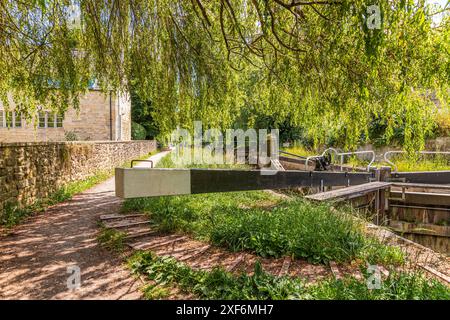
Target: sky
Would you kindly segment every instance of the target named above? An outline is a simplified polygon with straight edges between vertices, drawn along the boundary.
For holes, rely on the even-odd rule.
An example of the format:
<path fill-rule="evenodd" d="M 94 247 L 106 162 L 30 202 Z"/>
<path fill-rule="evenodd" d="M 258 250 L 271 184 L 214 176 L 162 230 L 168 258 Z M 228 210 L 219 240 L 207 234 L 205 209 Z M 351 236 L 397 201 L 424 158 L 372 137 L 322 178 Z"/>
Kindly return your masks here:
<path fill-rule="evenodd" d="M 448 0 L 427 0 L 427 3 L 432 4 L 439 4 L 443 9 L 448 2 Z M 434 22 L 437 24 L 441 21 L 442 17 L 439 15 L 437 15 L 433 17 Z M 449 3 L 449 7 L 450 9 L 450 5 Z"/>
<path fill-rule="evenodd" d="M 435 3 L 442 5 L 440 6 L 444 6 L 447 2 L 447 0 L 429 0 L 427 2 L 432 4 L 436 4 Z"/>

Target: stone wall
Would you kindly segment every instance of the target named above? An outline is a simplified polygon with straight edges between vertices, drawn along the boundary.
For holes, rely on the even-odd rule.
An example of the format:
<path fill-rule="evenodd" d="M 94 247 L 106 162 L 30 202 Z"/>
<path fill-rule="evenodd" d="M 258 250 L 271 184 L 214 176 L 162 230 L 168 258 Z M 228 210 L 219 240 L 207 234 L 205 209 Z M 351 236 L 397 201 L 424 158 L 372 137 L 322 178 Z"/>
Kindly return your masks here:
<path fill-rule="evenodd" d="M 156 141 L 138 141 L 116 142 L 105 141 L 91 142 L 52 142 L 30 143 L 0 143 L 0 211 L 4 209 L 5 202 L 17 202 L 21 205 L 30 205 L 38 199 L 43 198 L 56 191 L 68 182 L 80 180 L 91 176 L 100 171 L 110 170 L 132 159 L 140 157 L 156 149 Z"/>

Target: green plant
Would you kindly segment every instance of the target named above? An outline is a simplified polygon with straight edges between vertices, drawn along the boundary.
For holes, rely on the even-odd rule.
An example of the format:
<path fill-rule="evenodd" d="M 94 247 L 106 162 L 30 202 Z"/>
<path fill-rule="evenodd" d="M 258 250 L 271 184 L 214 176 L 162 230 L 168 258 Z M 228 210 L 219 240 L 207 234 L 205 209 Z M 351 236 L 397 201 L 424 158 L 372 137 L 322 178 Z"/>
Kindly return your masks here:
<path fill-rule="evenodd" d="M 169 289 L 161 285 L 151 284 L 149 284 L 143 288 L 144 297 L 148 300 L 160 300 L 166 298 L 170 295 L 170 293 Z"/>
<path fill-rule="evenodd" d="M 261 191 L 215 194 L 133 199 L 125 201 L 123 211 L 140 211 L 147 212 L 152 220 L 164 231 L 179 231 L 189 233 L 198 238 L 235 251 L 250 250 L 263 257 L 279 257 L 285 255 L 292 255 L 299 258 L 304 258 L 315 263 L 326 263 L 331 260 L 341 262 L 359 258 L 366 261 L 398 264 L 402 262 L 402 254 L 395 249 L 387 247 L 375 240 L 367 237 L 363 230 L 363 222 L 341 210 L 333 210 L 329 204 L 314 204 L 301 199 L 287 200 Z"/>
<path fill-rule="evenodd" d="M 446 109 L 441 109 L 437 112 L 435 117 L 437 126 L 436 127 L 436 133 L 441 136 L 450 136 L 450 109 L 448 108 Z"/>
<path fill-rule="evenodd" d="M 78 141 L 79 139 L 77 134 L 73 131 L 65 131 L 64 136 L 65 134 L 65 140 L 68 141 Z"/>
<path fill-rule="evenodd" d="M 277 278 L 265 273 L 259 263 L 256 264 L 253 275 L 242 274 L 236 277 L 220 268 L 215 268 L 210 272 L 193 270 L 186 265 L 178 262 L 174 258 L 164 257 L 160 258 L 150 253 L 143 253 L 141 252 L 134 255 L 129 261 L 130 268 L 136 273 L 144 274 L 150 279 L 162 286 L 175 285 L 185 292 L 194 293 L 199 299 L 255 299 L 272 300 L 300 298 L 303 285 L 301 280 L 291 280 L 286 277 Z"/>
<path fill-rule="evenodd" d="M 138 123 L 134 122 L 132 122 L 131 127 L 131 132 L 132 140 L 145 140 L 147 135 L 146 130 L 143 126 Z"/>
<path fill-rule="evenodd" d="M 0 225 L 2 225 L 6 227 L 10 227 L 15 225 L 17 224 L 23 219 L 31 214 L 31 210 L 28 208 L 21 208 L 16 204 L 12 202 L 8 202 L 4 204 L 4 207 L 0 214 Z"/>
<path fill-rule="evenodd" d="M 450 300 L 450 292 L 449 288 L 435 280 L 430 280 L 419 273 L 393 273 L 381 283 L 380 289 L 369 289 L 367 283 L 369 274 L 364 274 L 364 279 L 346 278 L 341 280 L 327 279 L 310 286 L 306 286 L 301 279 L 284 276 L 276 277 L 264 272 L 260 264 L 256 263 L 253 275 L 242 274 L 236 275 L 226 272 L 220 268 L 216 268 L 211 271 L 204 271 L 194 270 L 185 264 L 181 263 L 170 257 L 158 257 L 149 252 L 136 252 L 128 261 L 128 265 L 134 273 L 144 275 L 156 283 L 151 286 L 150 293 L 159 292 L 155 288 L 160 287 L 163 292 L 167 294 L 166 287 L 175 286 L 182 290 L 193 294 L 200 299 L 233 299 L 237 300 L 258 299 L 267 300 L 284 299 L 292 299 L 349 300 L 354 299 L 363 300 L 367 299 L 374 300 L 408 300 L 415 299 Z M 153 298 L 153 293 L 149 296 Z"/>
<path fill-rule="evenodd" d="M 420 273 L 404 272 L 399 273 L 393 273 L 381 283 L 380 289 L 368 289 L 366 280 L 362 281 L 352 278 L 347 278 L 338 280 L 332 279 L 321 282 L 308 288 L 308 298 L 323 300 L 450 300 L 450 292 L 449 288 L 434 279 L 430 280 Z"/>
<path fill-rule="evenodd" d="M 124 250 L 125 246 L 124 241 L 125 233 L 112 229 L 105 228 L 104 226 L 101 226 L 102 228 L 97 238 L 98 242 L 103 246 L 106 248 L 120 253 Z"/>

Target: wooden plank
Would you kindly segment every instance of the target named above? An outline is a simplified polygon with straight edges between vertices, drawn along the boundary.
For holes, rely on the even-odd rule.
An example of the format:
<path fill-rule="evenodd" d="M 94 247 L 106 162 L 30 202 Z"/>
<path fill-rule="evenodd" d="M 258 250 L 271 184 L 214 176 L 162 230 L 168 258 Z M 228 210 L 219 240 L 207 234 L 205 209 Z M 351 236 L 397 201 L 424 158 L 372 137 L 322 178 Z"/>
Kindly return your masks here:
<path fill-rule="evenodd" d="M 424 171 L 422 172 L 400 172 L 392 173 L 390 178 L 399 179 L 405 179 L 405 182 L 410 183 L 438 184 L 450 184 L 450 171 Z"/>
<path fill-rule="evenodd" d="M 115 168 L 115 188 L 116 196 L 123 198 L 133 198 L 153 196 L 191 194 L 190 169 L 161 169 L 139 168 Z"/>
<path fill-rule="evenodd" d="M 289 256 L 284 258 L 283 264 L 278 274 L 279 277 L 287 275 L 288 273 L 291 262 L 291 258 Z"/>
<path fill-rule="evenodd" d="M 211 245 L 206 245 L 198 249 L 194 250 L 194 252 L 182 257 L 179 259 L 178 260 L 182 262 L 190 259 L 194 257 L 196 257 L 204 253 L 210 249 L 211 247 Z"/>
<path fill-rule="evenodd" d="M 450 277 L 428 266 L 421 263 L 417 264 L 422 268 L 429 272 L 440 279 L 443 280 L 449 284 L 450 284 Z"/>
<path fill-rule="evenodd" d="M 414 222 L 410 222 L 395 220 L 390 220 L 389 225 L 391 228 L 400 233 L 408 233 L 428 235 L 438 236 L 445 237 L 450 237 L 450 226 L 443 226 L 434 224 L 426 223 Z"/>
<path fill-rule="evenodd" d="M 145 250 L 152 249 L 177 242 L 187 239 L 187 237 L 185 236 L 172 235 L 167 237 L 160 239 L 156 241 L 147 242 L 144 240 L 138 243 L 136 243 L 130 244 L 131 247 L 136 250 Z"/>
<path fill-rule="evenodd" d="M 334 276 L 337 280 L 342 279 L 342 277 L 340 272 L 337 266 L 337 265 L 334 261 L 330 261 L 329 264 L 331 270 Z"/>
<path fill-rule="evenodd" d="M 403 204 L 391 203 L 390 202 L 389 207 L 407 209 L 415 209 L 432 211 L 446 212 L 450 212 L 450 208 L 445 208 L 428 206 L 419 206 Z"/>
<path fill-rule="evenodd" d="M 435 184 L 415 183 L 403 183 L 393 182 L 392 185 L 393 187 L 397 187 L 416 188 L 420 188 L 435 189 L 450 190 L 450 185 L 440 184 Z"/>
<path fill-rule="evenodd" d="M 387 182 L 371 182 L 364 184 L 345 188 L 337 190 L 328 191 L 328 192 L 319 193 L 312 195 L 306 197 L 307 199 L 321 201 L 336 199 L 351 199 L 357 197 L 363 196 L 378 190 L 383 190 L 390 187 L 391 183 Z"/>
<path fill-rule="evenodd" d="M 396 203 L 416 205 L 437 206 L 441 206 L 446 207 L 450 206 L 450 194 L 439 193 L 417 192 L 404 192 L 405 198 L 403 201 L 401 191 L 390 191 L 390 202 Z"/>
<path fill-rule="evenodd" d="M 226 269 L 227 272 L 231 272 L 237 268 L 244 260 L 245 256 L 245 254 L 240 254 L 234 262 L 229 266 Z"/>
<path fill-rule="evenodd" d="M 131 218 L 147 216 L 144 214 L 107 214 L 105 215 L 101 215 L 100 218 L 101 220 L 118 219 L 124 219 Z"/>
<path fill-rule="evenodd" d="M 141 225 L 150 225 L 150 222 L 148 221 L 140 221 L 138 222 L 131 222 L 112 224 L 105 224 L 105 227 L 110 228 L 124 228 Z"/>

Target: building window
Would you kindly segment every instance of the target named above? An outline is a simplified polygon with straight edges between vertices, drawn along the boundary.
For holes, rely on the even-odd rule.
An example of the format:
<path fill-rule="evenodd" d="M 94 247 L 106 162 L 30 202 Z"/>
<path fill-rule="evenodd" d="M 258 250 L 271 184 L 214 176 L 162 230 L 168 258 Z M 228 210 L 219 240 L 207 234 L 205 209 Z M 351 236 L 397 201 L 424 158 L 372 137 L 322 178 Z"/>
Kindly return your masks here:
<path fill-rule="evenodd" d="M 13 128 L 21 128 L 22 126 L 22 118 L 20 113 L 11 112 L 7 112 L 3 110 L 0 110 L 0 127 Z"/>
<path fill-rule="evenodd" d="M 46 128 L 46 112 L 39 112 L 38 117 L 39 118 L 38 121 L 38 128 Z"/>
<path fill-rule="evenodd" d="M 13 126 L 13 113 L 11 112 L 5 112 L 6 127 L 8 128 L 12 128 Z"/>
<path fill-rule="evenodd" d="M 54 114 L 50 113 L 47 113 L 47 127 L 50 128 L 54 128 L 55 126 L 55 118 Z"/>
<path fill-rule="evenodd" d="M 21 128 L 22 126 L 22 118 L 21 114 L 17 114 L 16 112 L 13 112 L 14 124 L 14 128 Z"/>
<path fill-rule="evenodd" d="M 39 112 L 38 116 L 39 118 L 38 127 L 41 128 L 62 128 L 63 126 L 63 117 L 62 115 L 48 112 Z"/>
<path fill-rule="evenodd" d="M 57 114 L 56 117 L 56 127 L 61 128 L 63 127 L 63 116 L 61 114 Z"/>

